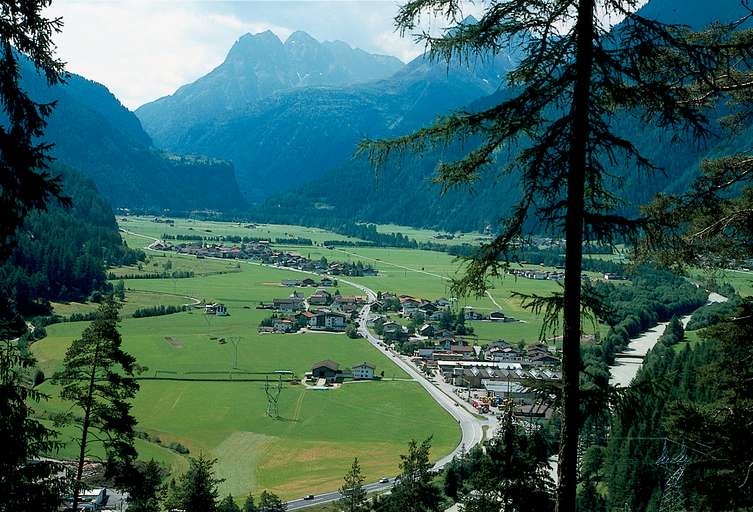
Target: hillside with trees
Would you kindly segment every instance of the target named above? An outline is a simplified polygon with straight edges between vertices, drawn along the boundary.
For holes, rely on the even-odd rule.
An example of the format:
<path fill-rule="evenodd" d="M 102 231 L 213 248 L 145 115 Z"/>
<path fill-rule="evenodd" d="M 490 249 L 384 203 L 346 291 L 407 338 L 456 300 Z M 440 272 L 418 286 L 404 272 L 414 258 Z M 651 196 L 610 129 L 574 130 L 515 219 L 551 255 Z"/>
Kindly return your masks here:
<path fill-rule="evenodd" d="M 144 259 L 143 251 L 130 249 L 121 240 L 111 207 L 98 193 L 91 181 L 70 168 L 55 167 L 55 174 L 62 173 L 62 193 L 72 198 L 72 207 L 66 209 L 53 202 L 46 211 L 35 212 L 28 217 L 17 234 L 17 244 L 10 257 L 0 267 L 0 289 L 8 291 L 22 314 L 45 313 L 47 301 L 85 301 L 94 293 L 107 290 L 105 266 L 131 264 Z"/>
<path fill-rule="evenodd" d="M 105 86 L 75 74 L 68 74 L 65 82 L 50 86 L 33 69 L 29 61 L 22 57 L 19 62 L 22 74 L 21 85 L 35 101 L 43 103 L 56 102 L 49 118 L 43 141 L 54 144 L 51 154 L 63 164 L 73 167 L 93 180 L 102 195 L 115 207 L 170 209 L 184 211 L 195 209 L 219 209 L 226 210 L 241 208 L 244 204 L 237 188 L 232 164 L 216 159 L 192 155 L 180 155 L 164 152 L 155 148 L 138 120 Z"/>
<path fill-rule="evenodd" d="M 307 183 L 300 183 L 289 191 L 272 196 L 255 211 L 255 215 L 271 221 L 320 224 L 346 220 L 365 222 L 389 223 L 447 230 L 480 230 L 506 216 L 521 196 L 520 174 L 513 169 L 515 151 L 508 147 L 496 152 L 492 162 L 478 170 L 480 185 L 466 185 L 446 190 L 436 180 L 438 162 L 456 162 L 465 154 L 482 146 L 481 138 L 469 136 L 461 142 L 440 143 L 428 146 L 422 157 L 396 152 L 375 172 L 364 157 L 344 159 Z M 747 149 L 753 134 L 753 122 L 745 120 L 733 137 L 723 133 L 721 124 L 728 113 L 727 106 L 712 106 L 704 113 L 711 119 L 709 136 L 700 140 L 681 130 L 674 132 L 642 121 L 639 112 L 617 112 L 610 118 L 610 126 L 618 136 L 628 138 L 657 169 L 638 171 L 637 163 L 623 162 L 606 155 L 601 156 L 610 170 L 609 187 L 619 191 L 620 201 L 615 211 L 635 214 L 638 205 L 647 203 L 658 192 L 676 193 L 686 189 L 698 175 L 701 163 L 705 160 Z M 713 8 L 700 0 L 687 3 L 674 0 L 654 0 L 638 12 L 665 22 L 682 23 L 701 28 L 716 20 L 729 22 L 740 15 L 739 1 L 729 0 L 714 3 Z M 503 78 L 498 79 L 499 89 L 456 106 L 446 106 L 443 111 L 481 112 L 509 98 L 514 91 Z M 400 130 L 363 130 L 363 137 L 389 138 L 400 135 Z M 532 232 L 542 228 L 532 219 L 528 225 Z M 504 46 L 499 51 L 505 56 L 509 50 Z M 349 156 L 356 152 L 352 146 Z M 527 144 L 524 136 L 520 144 Z"/>

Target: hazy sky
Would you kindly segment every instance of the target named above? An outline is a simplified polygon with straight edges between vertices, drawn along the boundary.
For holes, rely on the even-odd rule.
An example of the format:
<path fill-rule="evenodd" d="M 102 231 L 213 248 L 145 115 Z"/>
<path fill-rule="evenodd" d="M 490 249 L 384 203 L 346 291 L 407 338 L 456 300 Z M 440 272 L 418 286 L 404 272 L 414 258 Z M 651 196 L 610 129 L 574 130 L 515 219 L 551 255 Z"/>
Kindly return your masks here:
<path fill-rule="evenodd" d="M 54 0 L 49 14 L 64 17 L 64 32 L 57 36 L 58 54 L 68 65 L 68 70 L 104 84 L 129 108 L 134 109 L 144 103 L 174 92 L 179 86 L 197 79 L 221 63 L 232 44 L 243 34 L 271 29 L 283 40 L 294 30 L 303 30 L 320 40 L 341 40 L 368 51 L 393 55 L 406 62 L 423 50 L 409 37 L 402 38 L 394 31 L 393 22 L 398 6 L 397 1 L 328 1 L 308 0 L 286 1 L 253 1 L 109 0 Z M 469 5 L 466 14 L 478 14 L 479 8 Z"/>

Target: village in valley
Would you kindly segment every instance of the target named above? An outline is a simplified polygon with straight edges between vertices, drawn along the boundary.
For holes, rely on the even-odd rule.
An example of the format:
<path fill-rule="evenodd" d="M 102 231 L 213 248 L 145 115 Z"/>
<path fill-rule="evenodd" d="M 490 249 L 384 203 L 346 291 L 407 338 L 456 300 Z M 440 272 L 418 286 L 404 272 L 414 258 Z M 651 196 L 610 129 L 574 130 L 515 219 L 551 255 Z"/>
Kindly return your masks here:
<path fill-rule="evenodd" d="M 340 293 L 338 277 L 378 276 L 379 272 L 367 263 L 305 258 L 300 252 L 279 249 L 270 241 L 237 236 L 231 245 L 191 240 L 174 243 L 160 239 L 149 245 L 152 250 L 204 258 L 241 260 L 299 271 L 302 277 L 281 279 L 277 286 L 286 292 L 268 302 L 260 302 L 255 309 L 269 311 L 270 315 L 262 319 L 257 328 L 259 334 L 296 335 L 322 333 L 337 333 L 355 339 L 364 337 L 358 328 L 364 307 L 369 306 L 365 322 L 369 334 L 381 348 L 399 357 L 477 413 L 493 413 L 500 405 L 512 406 L 519 417 L 529 419 L 549 417 L 550 413 L 535 390 L 560 379 L 560 359 L 556 349 L 545 344 L 512 343 L 502 339 L 482 344 L 474 334 L 473 325 L 482 322 L 501 324 L 521 321 L 499 310 L 484 311 L 468 306 L 459 306 L 457 299 L 441 297 L 432 300 L 380 290 L 372 301 L 367 295 L 345 295 Z M 338 361 L 326 359 L 312 363 L 302 380 L 307 388 L 315 390 L 335 389 L 349 380 L 381 380 L 385 372 L 369 361 Z M 562 272 L 558 270 L 515 270 L 509 271 L 512 276 L 535 280 L 561 280 Z M 206 313 L 221 316 L 229 314 L 224 304 L 212 303 L 204 306 Z M 620 280 L 621 276 L 604 275 L 604 279 Z"/>
<path fill-rule="evenodd" d="M 513 407 L 517 415 L 529 419 L 549 417 L 550 413 L 535 390 L 546 384 L 554 384 L 560 377 L 558 351 L 545 344 L 513 344 L 501 339 L 482 345 L 477 342 L 472 325 L 477 322 L 508 323 L 520 321 L 497 310 L 483 313 L 471 307 L 458 307 L 457 299 L 442 297 L 432 300 L 378 291 L 375 300 L 369 301 L 368 295 L 342 295 L 337 288 L 338 281 L 329 275 L 316 278 L 280 280 L 280 287 L 294 290 L 286 297 L 275 298 L 271 303 L 263 303 L 256 307 L 272 311 L 271 315 L 263 319 L 258 328 L 259 333 L 276 334 L 303 334 L 310 332 L 344 333 L 351 338 L 364 337 L 357 329 L 364 307 L 368 305 L 368 314 L 365 319 L 369 337 L 373 337 L 379 346 L 402 359 L 424 374 L 437 385 L 469 405 L 478 413 L 489 413 L 503 405 Z M 314 363 L 304 377 L 304 383 L 312 389 L 335 387 L 348 380 L 378 380 L 384 377 L 371 362 L 359 362 L 349 368 L 336 361 L 329 359 Z M 313 290 L 307 297 L 304 292 L 305 288 Z"/>
<path fill-rule="evenodd" d="M 284 437 L 304 446 L 308 435 L 325 444 L 336 427 L 339 437 L 360 439 L 348 452 L 356 457 L 364 442 L 389 455 L 382 461 L 365 462 L 371 479 L 393 474 L 395 459 L 406 439 L 433 433 L 438 461 L 449 460 L 462 449 L 495 434 L 505 411 L 511 411 L 520 425 L 545 429 L 551 419 L 550 390 L 560 377 L 560 341 L 552 338 L 539 342 L 540 321 L 510 296 L 510 289 L 537 292 L 558 287 L 562 271 L 552 265 L 524 264 L 510 268 L 509 282 L 481 298 L 454 298 L 448 279 L 456 264 L 451 255 L 441 250 L 378 247 L 371 242 L 320 229 L 288 225 L 257 224 L 189 219 L 166 219 L 124 214 L 118 221 L 128 243 L 145 251 L 145 260 L 110 270 L 109 280 L 126 296 L 123 327 L 134 352 L 148 364 L 148 388 L 172 404 L 186 399 L 181 386 L 192 387 L 191 401 L 204 404 L 208 420 L 227 406 L 213 391 L 227 385 L 233 394 L 226 403 L 244 403 L 246 408 L 232 414 L 244 424 L 227 425 L 228 444 L 240 430 L 279 438 L 279 421 L 290 422 Z M 146 449 L 156 450 L 177 442 L 191 450 L 218 450 L 228 491 L 241 492 L 249 487 L 246 479 L 231 472 L 240 462 L 212 439 L 184 431 L 177 411 L 142 403 Z M 315 467 L 302 474 L 294 471 L 262 485 L 297 485 L 284 493 L 288 497 L 331 489 L 338 477 L 337 470 L 317 487 L 309 483 Z M 344 409 L 360 412 L 342 415 L 347 425 L 322 427 L 321 417 Z M 66 333 L 67 321 L 49 328 L 48 343 L 35 345 L 40 352 Z M 84 305 L 59 305 L 59 312 L 82 315 Z M 184 456 L 173 450 L 162 457 L 178 468 Z M 274 467 L 274 456 L 254 463 L 263 468 Z M 386 425 L 384 419 L 398 416 L 405 421 Z M 45 365 L 55 364 L 51 356 L 45 356 Z M 590 277 L 601 281 L 602 276 L 589 271 Z M 432 233 L 415 233 L 430 240 Z"/>
<path fill-rule="evenodd" d="M 263 264 L 309 272 L 320 273 L 332 275 L 357 276 L 372 276 L 378 273 L 371 265 L 360 262 L 355 263 L 334 261 L 330 263 L 324 256 L 316 261 L 302 255 L 298 252 L 275 249 L 273 244 L 269 240 L 255 239 L 248 237 L 231 237 L 229 241 L 237 241 L 237 244 L 229 245 L 221 243 L 204 243 L 201 237 L 197 237 L 199 241 L 189 241 L 174 244 L 166 240 L 156 240 L 150 247 L 155 250 L 164 251 L 170 251 L 180 254 L 194 256 L 199 259 L 208 258 L 247 260 Z M 311 243 L 310 239 L 291 239 L 286 242 Z"/>

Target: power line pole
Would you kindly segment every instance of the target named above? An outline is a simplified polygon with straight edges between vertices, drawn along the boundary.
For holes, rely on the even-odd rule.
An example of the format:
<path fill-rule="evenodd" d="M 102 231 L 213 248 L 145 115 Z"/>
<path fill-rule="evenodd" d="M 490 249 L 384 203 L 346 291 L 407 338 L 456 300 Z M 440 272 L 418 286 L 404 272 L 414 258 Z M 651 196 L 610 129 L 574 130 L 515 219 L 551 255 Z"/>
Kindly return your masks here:
<path fill-rule="evenodd" d="M 663 466 L 665 471 L 668 476 L 663 494 L 658 508 L 659 512 L 671 512 L 684 510 L 684 499 L 682 493 L 682 482 L 688 462 L 687 450 L 684 444 L 682 445 L 679 453 L 673 457 L 670 456 L 667 442 L 665 440 L 662 453 L 660 457 L 657 461 L 657 465 Z"/>
<path fill-rule="evenodd" d="M 238 345 L 240 341 L 243 338 L 240 336 L 235 336 L 233 337 L 228 337 L 229 341 L 233 344 L 234 348 L 234 358 L 233 369 L 239 369 L 238 366 Z"/>
<path fill-rule="evenodd" d="M 269 376 L 266 377 L 265 386 L 265 393 L 267 397 L 267 404 L 266 415 L 274 419 L 279 419 L 279 412 L 278 403 L 282 388 L 282 375 L 279 375 L 277 383 L 270 383 Z"/>

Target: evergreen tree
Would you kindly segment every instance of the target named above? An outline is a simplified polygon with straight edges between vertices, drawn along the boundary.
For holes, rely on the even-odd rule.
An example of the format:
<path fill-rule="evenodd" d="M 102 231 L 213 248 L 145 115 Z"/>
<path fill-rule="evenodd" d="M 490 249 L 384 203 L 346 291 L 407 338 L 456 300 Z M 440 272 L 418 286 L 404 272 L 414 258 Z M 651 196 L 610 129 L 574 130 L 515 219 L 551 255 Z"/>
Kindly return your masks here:
<path fill-rule="evenodd" d="M 119 477 L 121 488 L 128 492 L 128 510 L 132 512 L 154 512 L 160 510 L 162 501 L 163 483 L 168 472 L 152 459 L 146 463 L 138 462 L 129 467 L 124 468 L 123 474 Z"/>
<path fill-rule="evenodd" d="M 189 457 L 189 469 L 180 478 L 170 491 L 168 502 L 169 508 L 174 508 L 190 512 L 215 512 L 217 508 L 217 502 L 219 495 L 217 486 L 225 480 L 215 478 L 214 471 L 215 459 L 210 459 L 201 454 L 197 458 Z"/>
<path fill-rule="evenodd" d="M 673 345 L 682 342 L 684 339 L 684 329 L 679 319 L 676 315 L 673 315 L 662 337 L 665 344 L 669 345 Z"/>
<path fill-rule="evenodd" d="M 252 495 L 248 495 L 244 503 L 243 512 L 258 512 L 258 510 L 256 506 L 254 501 L 254 497 Z"/>
<path fill-rule="evenodd" d="M 702 339 L 709 345 L 710 354 L 698 370 L 700 377 L 697 386 L 711 396 L 711 400 L 682 400 L 674 404 L 668 413 L 667 428 L 670 438 L 695 448 L 690 458 L 701 462 L 689 465 L 686 494 L 691 496 L 691 502 L 687 504 L 688 509 L 703 510 L 748 510 L 753 508 L 753 444 L 750 440 L 750 433 L 753 426 L 753 297 L 743 301 L 733 318 L 701 332 Z"/>
<path fill-rule="evenodd" d="M 265 490 L 260 494 L 257 509 L 260 512 L 283 512 L 287 511 L 287 504 L 281 500 L 281 498 L 275 494 Z"/>
<path fill-rule="evenodd" d="M 40 141 L 53 105 L 34 103 L 21 87 L 19 59 L 28 59 L 49 84 L 59 83 L 64 65 L 54 57 L 53 35 L 61 31 L 61 19 L 49 19 L 42 14 L 49 5 L 49 0 L 1 0 L 0 5 L 0 117 L 3 121 L 0 125 L 0 209 L 3 213 L 0 219 L 0 262 L 4 264 L 14 244 L 17 229 L 31 211 L 46 208 L 47 201 L 52 197 L 67 205 L 69 200 L 63 197 L 59 181 L 47 171 L 50 145 Z M 0 434 L 3 440 L 3 448 L 0 452 L 0 510 L 55 510 L 60 503 L 62 488 L 53 477 L 58 468 L 49 462 L 34 459 L 59 448 L 53 432 L 31 418 L 31 402 L 37 402 L 45 397 L 28 386 L 23 374 L 34 366 L 33 359 L 19 351 L 16 342 L 5 342 L 25 329 L 15 308 L 15 288 L 0 284 L 0 339 L 4 340 L 0 352 Z"/>
<path fill-rule="evenodd" d="M 644 124 L 686 132 L 699 139 L 711 133 L 706 115 L 707 99 L 718 95 L 722 89 L 713 77 L 747 64 L 753 35 L 733 30 L 740 25 L 715 28 L 697 37 L 685 27 L 667 25 L 636 14 L 638 0 L 557 0 L 546 2 L 523 0 L 496 0 L 485 3 L 485 12 L 477 23 L 462 22 L 462 3 L 443 0 L 411 0 L 402 6 L 395 20 L 400 32 L 414 31 L 423 15 L 443 14 L 456 24 L 441 37 L 425 33 L 418 36 L 428 47 L 430 57 L 449 61 L 481 59 L 514 45 L 522 55 L 518 65 L 508 75 L 509 94 L 500 95 L 501 101 L 479 111 L 455 113 L 411 134 L 392 140 L 365 141 L 360 147 L 375 166 L 386 165 L 395 153 L 420 152 L 461 142 L 473 148 L 460 160 L 439 162 L 436 179 L 444 189 L 472 185 L 491 172 L 518 174 L 523 197 L 512 209 L 497 237 L 468 257 L 464 276 L 453 284 L 454 292 L 483 294 L 492 278 L 503 275 L 508 258 L 531 221 L 566 236 L 564 292 L 548 297 L 528 297 L 524 305 L 545 316 L 543 330 L 554 330 L 562 317 L 563 346 L 561 396 L 561 434 L 557 499 L 559 512 L 575 511 L 580 417 L 581 321 L 582 311 L 599 305 L 581 285 L 584 241 L 611 243 L 623 237 L 634 237 L 645 221 L 619 214 L 619 185 L 608 172 L 618 159 L 630 163 L 639 172 L 653 172 L 654 166 L 631 142 L 616 131 L 610 123 L 618 111 L 638 115 Z M 496 155 L 516 151 L 511 164 L 501 167 Z M 694 82 L 706 85 L 700 98 L 689 86 Z M 625 19 L 614 31 L 607 23 L 618 16 Z"/>
<path fill-rule="evenodd" d="M 0 129 L 0 209 L 3 213 L 0 229 L 0 258 L 5 258 L 10 250 L 16 231 L 30 211 L 45 208 L 49 198 L 56 198 L 65 204 L 70 204 L 70 200 L 63 197 L 59 181 L 47 171 L 51 145 L 40 141 L 47 124 L 46 120 L 55 105 L 35 103 L 20 85 L 21 67 L 19 61 L 28 59 L 49 85 L 61 83 L 64 71 L 63 63 L 54 57 L 55 46 L 52 37 L 61 31 L 63 21 L 59 18 L 48 18 L 44 14 L 51 0 L 1 0 L 0 6 L 0 115 L 3 119 Z"/>
<path fill-rule="evenodd" d="M 363 487 L 365 479 L 362 474 L 360 466 L 358 462 L 358 458 L 354 458 L 351 468 L 345 476 L 343 486 L 339 489 L 342 496 L 337 505 L 338 509 L 342 512 L 364 512 L 368 509 L 367 505 L 366 492 Z"/>
<path fill-rule="evenodd" d="M 113 292 L 116 297 L 121 301 L 125 300 L 125 285 L 123 280 L 121 279 L 116 282 L 113 286 Z"/>
<path fill-rule="evenodd" d="M 407 454 L 401 456 L 401 473 L 398 481 L 387 498 L 375 502 L 375 510 L 417 512 L 435 512 L 441 510 L 440 491 L 433 481 L 432 465 L 429 461 L 431 442 L 431 436 L 419 444 L 414 440 L 410 441 Z"/>
<path fill-rule="evenodd" d="M 0 512 L 13 512 L 21 510 L 36 510 L 42 512 L 52 512 L 57 510 L 62 501 L 65 488 L 55 475 L 62 469 L 58 465 L 40 458 L 56 451 L 61 446 L 55 437 L 55 433 L 33 418 L 33 404 L 47 398 L 32 388 L 28 380 L 27 372 L 34 367 L 35 360 L 19 351 L 17 341 L 5 340 L 0 343 L 0 437 L 3 447 L 0 451 Z"/>
<path fill-rule="evenodd" d="M 554 504 L 553 483 L 549 473 L 546 444 L 539 431 L 530 435 L 521 427 L 515 424 L 511 408 L 505 412 L 497 437 L 492 439 L 472 472 L 468 473 L 463 486 L 466 492 L 463 502 L 464 510 L 471 512 L 502 511 L 511 512 L 544 512 L 553 510 Z"/>
<path fill-rule="evenodd" d="M 579 489 L 577 498 L 578 510 L 581 512 L 601 512 L 605 510 L 605 503 L 603 497 L 598 493 L 595 482 L 590 479 L 586 479 L 583 484 Z"/>
<path fill-rule="evenodd" d="M 118 311 L 120 306 L 110 295 L 99 306 L 96 317 L 82 333 L 81 337 L 73 341 L 67 350 L 63 362 L 63 369 L 54 375 L 53 381 L 61 386 L 60 396 L 63 400 L 71 402 L 80 412 L 79 420 L 69 415 L 68 422 L 80 422 L 81 436 L 78 440 L 79 448 L 74 486 L 73 509 L 77 509 L 82 482 L 83 468 L 92 444 L 101 441 L 110 467 L 117 463 L 129 464 L 135 459 L 136 453 L 134 446 L 134 428 L 136 421 L 130 413 L 131 402 L 139 387 L 133 377 L 135 359 L 121 348 L 122 339 L 118 330 Z"/>
<path fill-rule="evenodd" d="M 235 502 L 231 494 L 229 494 L 224 498 L 222 499 L 216 508 L 217 512 L 241 512 L 241 510 Z"/>

